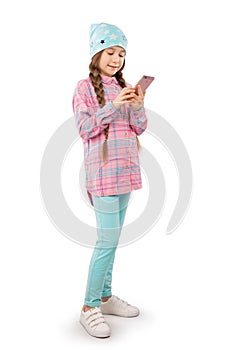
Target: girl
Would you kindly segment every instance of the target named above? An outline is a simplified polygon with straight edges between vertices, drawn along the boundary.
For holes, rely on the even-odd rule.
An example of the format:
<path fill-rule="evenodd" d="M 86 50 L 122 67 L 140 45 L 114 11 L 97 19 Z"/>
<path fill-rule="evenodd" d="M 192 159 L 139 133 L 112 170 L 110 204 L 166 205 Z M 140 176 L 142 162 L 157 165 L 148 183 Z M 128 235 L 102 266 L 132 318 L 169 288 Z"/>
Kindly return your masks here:
<path fill-rule="evenodd" d="M 75 90 L 73 100 L 73 106 L 76 124 L 79 133 L 82 138 L 84 147 L 84 159 L 86 175 L 86 186 L 90 201 L 95 210 L 98 239 L 90 263 L 84 303 L 80 317 L 80 322 L 89 334 L 96 337 L 108 337 L 112 333 L 103 315 L 110 314 L 126 317 L 133 317 L 139 314 L 138 308 L 113 295 L 111 289 L 112 273 L 115 254 L 123 224 L 130 195 L 132 190 L 140 189 L 142 185 L 138 153 L 140 146 L 137 136 L 143 133 L 147 126 L 147 119 L 143 104 L 145 98 L 139 85 L 136 89 L 126 84 L 122 74 L 125 63 L 127 40 L 122 31 L 116 26 L 106 23 L 92 24 L 90 31 L 90 50 L 91 62 L 89 66 L 90 73 L 89 78 L 79 81 Z"/>

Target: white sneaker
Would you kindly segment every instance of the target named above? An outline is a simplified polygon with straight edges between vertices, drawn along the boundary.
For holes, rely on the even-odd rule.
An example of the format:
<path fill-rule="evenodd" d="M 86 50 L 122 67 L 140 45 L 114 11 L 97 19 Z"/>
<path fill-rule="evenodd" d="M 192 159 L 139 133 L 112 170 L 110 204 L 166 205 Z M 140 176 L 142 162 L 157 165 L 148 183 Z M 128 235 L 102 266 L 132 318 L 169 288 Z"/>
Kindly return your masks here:
<path fill-rule="evenodd" d="M 80 321 L 82 325 L 91 336 L 102 338 L 109 337 L 111 334 L 111 330 L 108 324 L 105 320 L 100 308 L 96 307 L 92 308 L 85 312 L 81 310 Z"/>
<path fill-rule="evenodd" d="M 139 315 L 139 309 L 136 307 L 129 304 L 123 300 L 113 295 L 113 296 L 106 301 L 101 303 L 101 307 L 100 307 L 103 314 L 110 314 L 125 317 L 135 317 Z"/>

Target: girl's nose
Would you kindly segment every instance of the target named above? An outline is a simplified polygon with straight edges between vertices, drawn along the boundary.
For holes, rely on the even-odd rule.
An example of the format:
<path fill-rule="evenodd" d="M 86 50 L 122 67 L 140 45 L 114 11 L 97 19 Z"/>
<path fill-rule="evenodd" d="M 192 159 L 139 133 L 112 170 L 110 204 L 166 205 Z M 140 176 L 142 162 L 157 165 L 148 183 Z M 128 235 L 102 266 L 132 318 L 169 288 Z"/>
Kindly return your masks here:
<path fill-rule="evenodd" d="M 119 55 L 114 55 L 113 58 L 113 62 L 119 62 Z"/>

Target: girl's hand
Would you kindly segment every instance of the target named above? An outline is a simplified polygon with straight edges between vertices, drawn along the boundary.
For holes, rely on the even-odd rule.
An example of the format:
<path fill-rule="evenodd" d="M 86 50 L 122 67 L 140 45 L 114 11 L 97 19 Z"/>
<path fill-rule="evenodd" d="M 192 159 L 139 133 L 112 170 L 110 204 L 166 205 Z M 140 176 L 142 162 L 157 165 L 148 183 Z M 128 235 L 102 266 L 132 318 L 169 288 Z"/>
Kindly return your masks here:
<path fill-rule="evenodd" d="M 142 107 L 144 103 L 144 99 L 145 93 L 143 94 L 142 90 L 140 85 L 137 85 L 136 90 L 137 88 L 137 95 L 135 92 L 134 96 L 135 97 L 131 99 L 130 104 L 133 110 L 138 110 Z"/>
<path fill-rule="evenodd" d="M 132 103 L 135 99 L 137 96 L 135 92 L 135 88 L 128 87 L 124 87 L 126 88 L 123 88 L 119 95 L 115 98 L 112 102 L 115 107 L 115 108 L 120 109 L 121 106 L 127 103 Z"/>

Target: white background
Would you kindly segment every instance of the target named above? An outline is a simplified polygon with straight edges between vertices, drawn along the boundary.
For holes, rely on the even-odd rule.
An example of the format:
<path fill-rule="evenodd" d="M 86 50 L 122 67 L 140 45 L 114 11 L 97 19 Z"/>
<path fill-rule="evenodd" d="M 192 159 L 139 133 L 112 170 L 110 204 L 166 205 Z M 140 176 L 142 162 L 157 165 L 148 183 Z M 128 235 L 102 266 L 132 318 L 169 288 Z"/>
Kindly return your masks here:
<path fill-rule="evenodd" d="M 0 247 L 1 287 L 0 312 L 1 348 L 8 349 L 66 349 L 127 348 L 136 344 L 140 347 L 146 343 L 158 350 L 179 349 L 232 349 L 233 303 L 232 268 L 233 264 L 232 243 L 232 125 L 232 89 L 233 73 L 232 34 L 233 28 L 230 1 L 186 1 L 176 0 L 130 2 L 53 0 L 29 1 L 2 1 L 0 10 L 1 42 L 1 138 L 1 242 Z M 124 31 L 129 41 L 125 74 L 126 80 L 134 84 L 142 74 L 155 75 L 156 80 L 148 91 L 145 104 L 164 118 L 176 129 L 188 150 L 193 169 L 194 181 L 192 201 L 185 219 L 173 234 L 167 236 L 165 232 L 178 191 L 178 183 L 174 165 L 165 149 L 155 141 L 153 151 L 156 158 L 161 161 L 167 184 L 167 200 L 164 213 L 156 226 L 140 240 L 117 251 L 114 275 L 114 293 L 140 307 L 142 315 L 135 319 L 107 318 L 112 327 L 112 338 L 102 340 L 89 337 L 77 322 L 82 304 L 91 250 L 73 242 L 60 233 L 51 222 L 44 209 L 40 193 L 40 165 L 44 150 L 51 136 L 62 123 L 72 116 L 71 102 L 74 88 L 78 80 L 87 77 L 89 61 L 88 35 L 90 23 L 102 21 L 116 24 Z M 66 173 L 67 179 L 74 179 L 76 164 L 67 161 Z M 78 157 L 84 156 L 75 145 L 72 151 Z M 73 190 L 72 207 L 80 193 Z M 140 138 L 145 147 L 148 141 L 146 133 Z M 63 181 L 65 190 L 69 193 L 65 177 Z M 135 206 L 141 203 L 136 199 Z"/>

